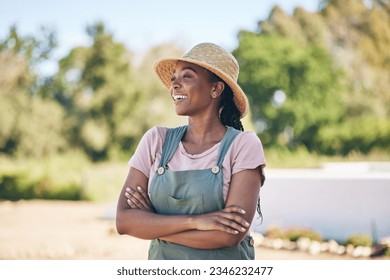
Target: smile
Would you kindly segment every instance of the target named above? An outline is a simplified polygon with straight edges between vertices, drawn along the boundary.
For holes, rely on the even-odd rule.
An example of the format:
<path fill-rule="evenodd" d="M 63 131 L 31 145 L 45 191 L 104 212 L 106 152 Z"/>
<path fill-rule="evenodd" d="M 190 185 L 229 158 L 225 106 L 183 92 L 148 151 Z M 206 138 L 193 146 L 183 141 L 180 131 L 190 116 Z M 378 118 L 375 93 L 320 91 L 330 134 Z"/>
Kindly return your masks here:
<path fill-rule="evenodd" d="M 175 101 L 180 101 L 186 99 L 187 99 L 188 96 L 184 95 L 173 95 L 172 97 L 173 101 L 177 102 Z"/>

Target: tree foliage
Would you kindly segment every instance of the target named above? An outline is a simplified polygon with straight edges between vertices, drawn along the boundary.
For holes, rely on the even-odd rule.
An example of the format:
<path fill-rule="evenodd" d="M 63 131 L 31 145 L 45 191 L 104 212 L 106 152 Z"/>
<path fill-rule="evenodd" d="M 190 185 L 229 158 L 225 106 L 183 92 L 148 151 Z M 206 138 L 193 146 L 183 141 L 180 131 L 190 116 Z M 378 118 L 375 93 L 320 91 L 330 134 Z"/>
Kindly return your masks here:
<path fill-rule="evenodd" d="M 240 81 L 254 102 L 254 116 L 266 145 L 274 145 L 287 144 L 291 147 L 302 145 L 311 151 L 327 154 L 347 154 L 354 151 L 366 153 L 376 149 L 388 149 L 390 136 L 389 126 L 390 106 L 390 93 L 388 89 L 390 85 L 389 67 L 390 59 L 390 2 L 377 0 L 369 1 L 357 0 L 330 0 L 322 2 L 322 9 L 318 12 L 308 12 L 301 8 L 296 8 L 291 16 L 286 14 L 278 5 L 273 9 L 267 19 L 259 22 L 259 29 L 255 32 L 241 32 L 236 53 L 239 57 L 242 66 Z M 284 93 L 286 100 L 281 104 L 274 103 L 278 97 L 283 98 Z"/>
<path fill-rule="evenodd" d="M 259 21 L 258 30 L 240 32 L 238 46 L 234 51 L 240 63 L 240 83 L 250 99 L 252 119 L 266 148 L 283 146 L 293 151 L 306 150 L 329 155 L 345 155 L 354 151 L 366 153 L 389 150 L 390 136 L 390 47 L 390 0 L 327 0 L 322 2 L 318 12 L 309 12 L 298 6 L 290 16 L 278 6 L 274 7 L 267 19 Z M 176 116 L 168 93 L 153 71 L 153 62 L 160 57 L 180 55 L 184 52 L 171 43 L 153 47 L 142 58 L 134 56 L 123 43 L 117 41 L 102 22 L 87 26 L 86 33 L 90 41 L 88 45 L 76 46 L 58 62 L 58 70 L 50 75 L 42 75 L 38 70 L 46 61 L 52 61 L 52 54 L 57 44 L 55 31 L 43 28 L 33 36 L 20 34 L 15 25 L 11 26 L 5 38 L 0 38 L 0 153 L 12 156 L 23 156 L 40 157 L 73 149 L 81 150 L 95 161 L 116 158 L 129 158 L 144 132 L 153 125 L 175 126 L 185 123 L 185 119 Z"/>
<path fill-rule="evenodd" d="M 115 42 L 112 34 L 106 30 L 102 23 L 98 23 L 88 27 L 87 32 L 91 40 L 91 46 L 74 48 L 69 54 L 60 61 L 60 68 L 55 80 L 58 93 L 58 99 L 66 107 L 73 126 L 73 133 L 70 140 L 79 145 L 95 160 L 100 160 L 120 154 L 123 150 L 130 150 L 145 129 L 145 125 L 141 103 L 142 95 L 133 78 L 132 71 L 131 54 L 122 43 Z"/>
<path fill-rule="evenodd" d="M 339 120 L 344 109 L 340 102 L 341 73 L 332 68 L 331 58 L 325 50 L 315 45 L 309 46 L 304 46 L 283 37 L 270 35 L 260 35 L 246 32 L 241 34 L 239 47 L 234 51 L 240 63 L 241 69 L 240 82 L 243 86 L 244 91 L 250 96 L 253 112 L 257 125 L 262 132 L 263 143 L 268 144 L 289 145 L 293 148 L 296 143 L 302 143 L 310 149 L 314 149 L 312 140 L 317 134 L 320 127 Z"/>
<path fill-rule="evenodd" d="M 39 81 L 34 69 L 42 62 L 49 58 L 51 52 L 55 45 L 55 34 L 43 29 L 41 33 L 37 37 L 27 36 L 20 36 L 15 26 L 10 28 L 8 36 L 4 39 L 0 41 L 0 152 L 13 155 L 35 156 L 39 157 L 57 152 L 66 148 L 66 141 L 63 140 L 64 114 L 63 108 L 56 101 L 43 99 L 38 95 Z"/>

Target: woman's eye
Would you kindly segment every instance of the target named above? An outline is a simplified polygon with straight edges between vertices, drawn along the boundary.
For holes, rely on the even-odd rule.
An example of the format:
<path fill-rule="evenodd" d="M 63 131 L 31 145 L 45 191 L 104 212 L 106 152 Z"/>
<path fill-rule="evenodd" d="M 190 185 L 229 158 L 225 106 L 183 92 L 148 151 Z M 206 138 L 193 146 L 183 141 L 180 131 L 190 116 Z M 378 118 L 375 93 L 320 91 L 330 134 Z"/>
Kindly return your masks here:
<path fill-rule="evenodd" d="M 187 74 L 185 74 L 184 73 L 183 78 L 191 78 L 191 75 Z"/>

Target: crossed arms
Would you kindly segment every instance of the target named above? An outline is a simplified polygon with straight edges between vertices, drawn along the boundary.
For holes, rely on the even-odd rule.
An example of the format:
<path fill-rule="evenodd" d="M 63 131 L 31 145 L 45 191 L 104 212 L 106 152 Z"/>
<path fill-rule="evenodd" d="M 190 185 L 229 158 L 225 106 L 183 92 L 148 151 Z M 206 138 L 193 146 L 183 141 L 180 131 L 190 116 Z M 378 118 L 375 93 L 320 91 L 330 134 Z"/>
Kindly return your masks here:
<path fill-rule="evenodd" d="M 256 210 L 256 205 L 261 185 L 260 166 L 255 169 L 249 169 L 238 172 L 232 176 L 231 182 L 225 208 L 214 212 L 197 215 L 163 215 L 155 213 L 147 194 L 148 182 L 148 178 L 140 171 L 131 167 L 120 194 L 117 205 L 116 224 L 117 230 L 119 234 L 124 234 L 143 239 L 159 239 L 199 249 L 212 249 L 230 246 L 236 246 L 244 238 L 248 231 Z"/>

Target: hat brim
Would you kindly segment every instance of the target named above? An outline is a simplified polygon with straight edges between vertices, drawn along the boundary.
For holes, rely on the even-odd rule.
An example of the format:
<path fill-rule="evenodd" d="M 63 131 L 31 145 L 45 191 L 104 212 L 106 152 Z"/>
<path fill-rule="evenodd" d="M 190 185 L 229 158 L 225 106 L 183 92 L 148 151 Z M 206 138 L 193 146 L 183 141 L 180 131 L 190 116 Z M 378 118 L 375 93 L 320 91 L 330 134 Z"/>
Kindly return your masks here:
<path fill-rule="evenodd" d="M 211 65 L 195 60 L 187 58 L 164 58 L 157 60 L 154 64 L 154 69 L 156 73 L 160 79 L 167 88 L 170 88 L 171 84 L 171 79 L 176 67 L 176 62 L 180 61 L 192 63 L 200 66 L 210 71 L 215 74 L 223 80 L 232 89 L 233 95 L 233 100 L 235 104 L 241 115 L 240 118 L 242 118 L 247 114 L 249 106 L 248 100 L 244 92 L 241 88 L 236 81 L 235 81 L 229 76 Z"/>

